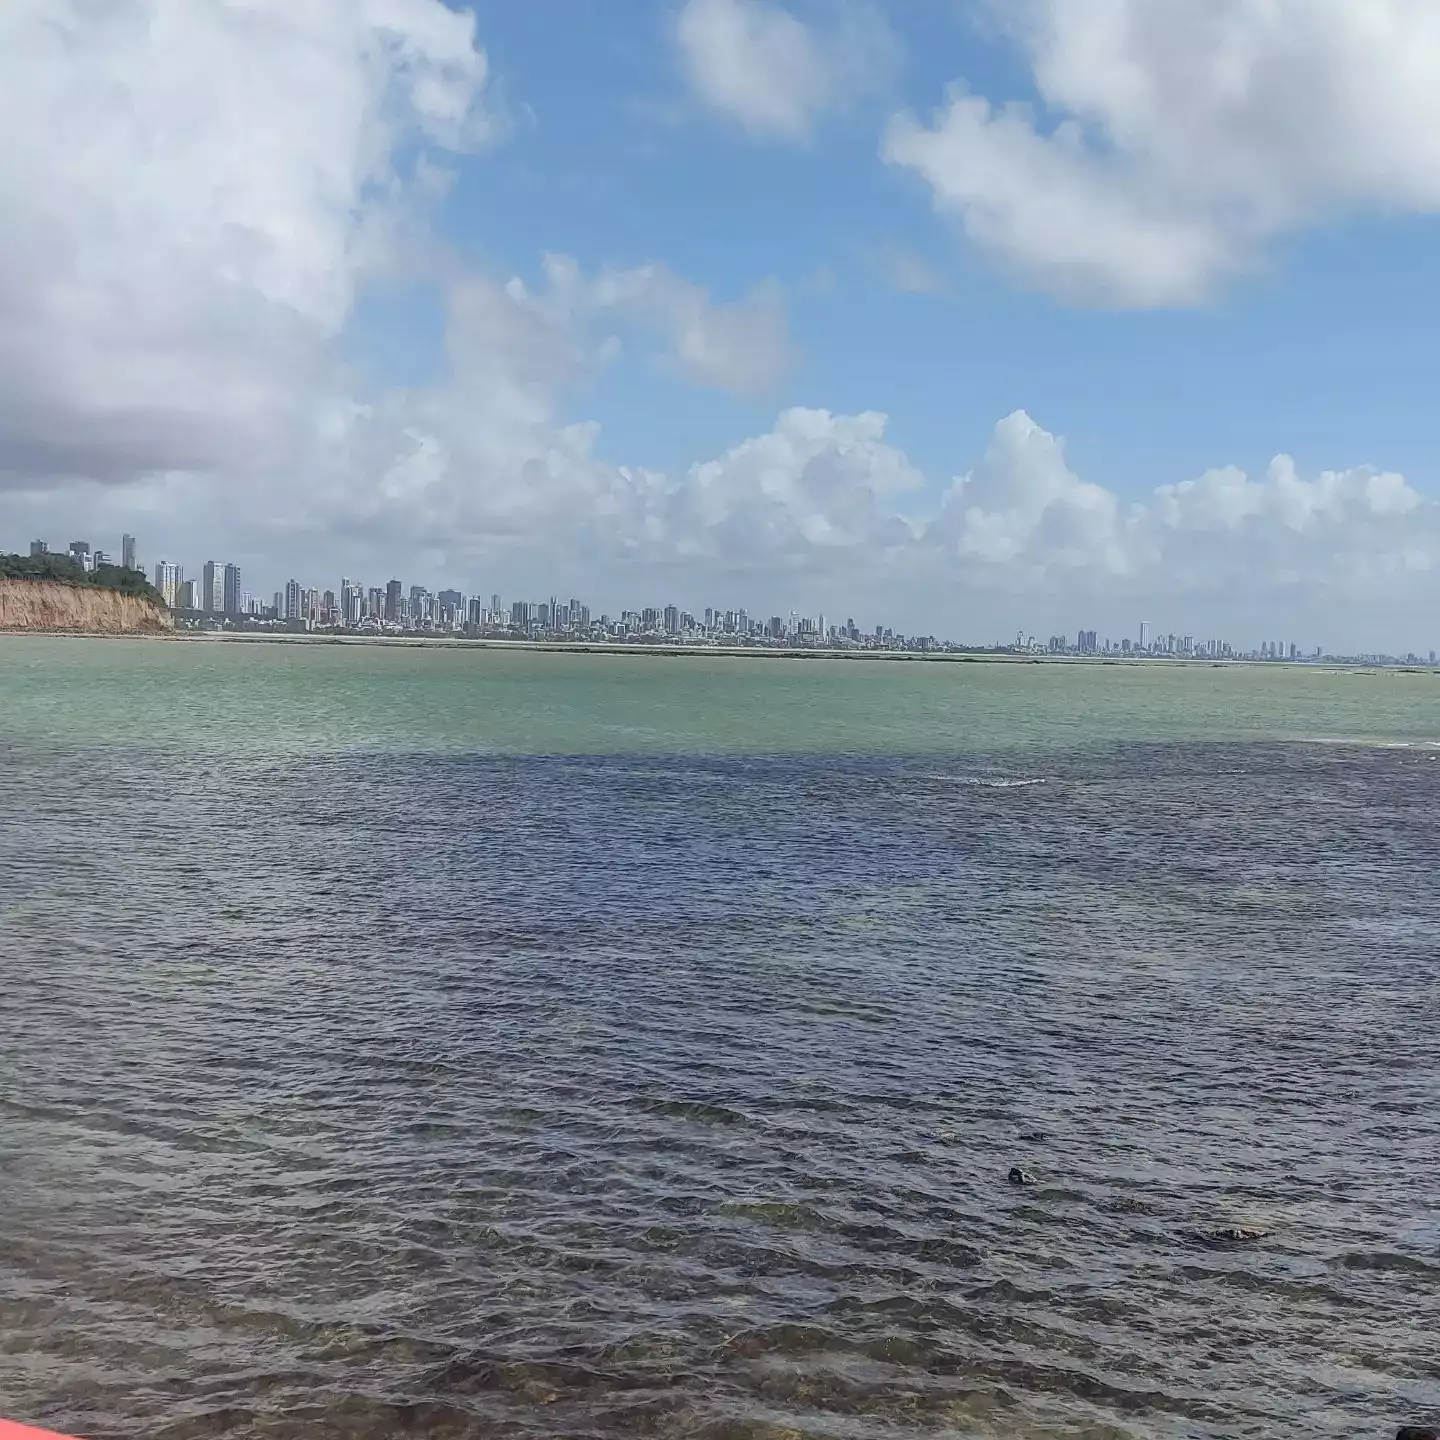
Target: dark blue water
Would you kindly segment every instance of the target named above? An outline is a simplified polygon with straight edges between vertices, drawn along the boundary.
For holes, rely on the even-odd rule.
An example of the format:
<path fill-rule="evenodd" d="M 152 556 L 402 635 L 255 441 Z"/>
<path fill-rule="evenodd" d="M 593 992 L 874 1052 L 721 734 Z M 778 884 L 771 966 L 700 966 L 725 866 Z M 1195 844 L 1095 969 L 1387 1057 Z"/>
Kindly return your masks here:
<path fill-rule="evenodd" d="M 389 756 L 281 764 L 11 745 L 0 783 L 0 1412 L 98 1437 L 697 1436 L 713 1440 L 894 1436 L 1361 1436 L 1440 1413 L 1440 764 L 1423 752 L 1292 746 L 1137 746 L 1038 759 L 480 759 Z"/>

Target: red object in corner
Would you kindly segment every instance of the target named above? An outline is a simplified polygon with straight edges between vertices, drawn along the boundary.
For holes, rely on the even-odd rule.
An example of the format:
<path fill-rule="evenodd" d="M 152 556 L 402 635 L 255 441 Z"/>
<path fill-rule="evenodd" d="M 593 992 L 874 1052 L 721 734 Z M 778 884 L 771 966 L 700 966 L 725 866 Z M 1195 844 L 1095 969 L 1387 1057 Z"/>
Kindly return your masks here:
<path fill-rule="evenodd" d="M 48 1431 L 0 1420 L 0 1440 L 70 1440 L 70 1437 L 61 1436 L 54 1432 Z"/>

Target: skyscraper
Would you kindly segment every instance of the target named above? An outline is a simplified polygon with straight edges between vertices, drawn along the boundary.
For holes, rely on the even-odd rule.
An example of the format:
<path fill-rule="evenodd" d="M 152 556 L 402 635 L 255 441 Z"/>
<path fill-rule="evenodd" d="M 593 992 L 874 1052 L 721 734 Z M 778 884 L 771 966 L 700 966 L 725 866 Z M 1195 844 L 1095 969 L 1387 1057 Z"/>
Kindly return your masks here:
<path fill-rule="evenodd" d="M 179 600 L 179 591 L 182 580 L 182 567 L 178 564 L 173 564 L 162 561 L 155 566 L 155 588 L 159 590 L 167 606 L 174 608 Z"/>
<path fill-rule="evenodd" d="M 223 569 L 222 598 L 223 609 L 226 614 L 234 615 L 242 613 L 243 609 L 240 568 L 236 565 L 227 563 Z"/>
<path fill-rule="evenodd" d="M 287 582 L 284 594 L 284 612 L 282 618 L 292 621 L 302 619 L 303 615 L 302 589 L 298 581 L 292 579 Z"/>
<path fill-rule="evenodd" d="M 392 579 L 386 587 L 384 618 L 387 623 L 398 623 L 400 616 L 403 585 L 398 579 Z"/>
<path fill-rule="evenodd" d="M 211 612 L 220 610 L 223 605 L 223 567 L 217 565 L 212 559 L 203 564 L 198 608 Z"/>
<path fill-rule="evenodd" d="M 122 557 L 121 561 L 122 567 L 128 570 L 138 569 L 136 561 L 137 554 L 135 537 L 127 533 L 122 536 Z"/>
<path fill-rule="evenodd" d="M 1150 622 L 1146 621 L 1142 621 L 1140 625 L 1139 645 L 1140 651 L 1148 651 L 1151 643 L 1150 632 Z"/>

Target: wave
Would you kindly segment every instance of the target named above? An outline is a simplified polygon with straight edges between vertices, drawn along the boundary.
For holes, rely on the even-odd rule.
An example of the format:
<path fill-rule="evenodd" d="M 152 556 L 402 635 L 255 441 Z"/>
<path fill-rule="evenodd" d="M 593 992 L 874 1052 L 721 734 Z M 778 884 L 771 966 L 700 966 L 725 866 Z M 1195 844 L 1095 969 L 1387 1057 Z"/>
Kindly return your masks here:
<path fill-rule="evenodd" d="M 966 775 L 933 775 L 925 778 L 944 783 L 990 789 L 1009 789 L 1028 788 L 1048 783 L 1045 777 L 1028 778 Z"/>

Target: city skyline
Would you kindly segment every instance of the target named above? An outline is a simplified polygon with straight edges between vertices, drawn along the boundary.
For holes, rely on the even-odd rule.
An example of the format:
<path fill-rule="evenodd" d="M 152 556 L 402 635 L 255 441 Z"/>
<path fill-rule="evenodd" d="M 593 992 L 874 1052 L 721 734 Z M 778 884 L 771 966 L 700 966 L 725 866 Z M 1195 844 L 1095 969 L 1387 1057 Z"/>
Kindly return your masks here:
<path fill-rule="evenodd" d="M 452 587 L 435 588 L 391 578 L 383 585 L 367 585 L 343 575 L 336 586 L 307 585 L 292 577 L 268 602 L 242 587 L 242 570 L 236 563 L 206 559 L 197 578 L 185 576 L 183 563 L 160 560 L 153 567 L 154 585 L 182 623 L 302 626 L 306 629 L 448 634 L 498 638 L 568 638 L 598 642 L 654 641 L 890 649 L 1009 650 L 1017 653 L 1103 657 L 1147 656 L 1179 659 L 1305 661 L 1352 659 L 1435 665 L 1436 651 L 1374 649 L 1337 652 L 1288 637 L 1266 637 L 1250 642 L 1153 626 L 1147 617 L 1137 620 L 1134 635 L 1106 635 L 1083 624 L 1066 633 L 1028 634 L 1022 627 L 1012 639 L 911 632 L 881 622 L 860 624 L 848 613 L 842 621 L 823 612 L 769 611 L 736 604 L 687 607 L 674 602 L 613 607 L 615 614 L 577 598 L 505 599 L 502 592 L 476 593 Z M 79 539 L 61 551 L 88 569 L 105 561 L 106 552 Z M 120 552 L 143 574 L 136 536 L 124 533 Z M 47 540 L 32 539 L 32 556 L 50 550 Z"/>

